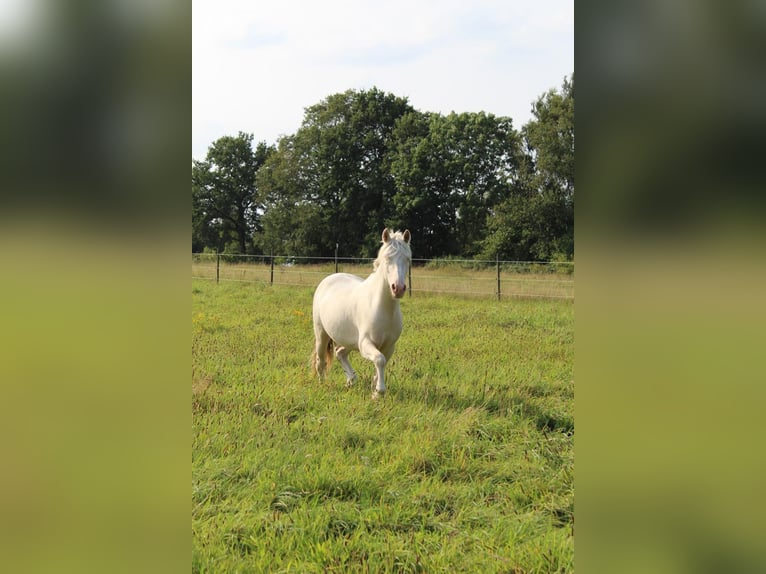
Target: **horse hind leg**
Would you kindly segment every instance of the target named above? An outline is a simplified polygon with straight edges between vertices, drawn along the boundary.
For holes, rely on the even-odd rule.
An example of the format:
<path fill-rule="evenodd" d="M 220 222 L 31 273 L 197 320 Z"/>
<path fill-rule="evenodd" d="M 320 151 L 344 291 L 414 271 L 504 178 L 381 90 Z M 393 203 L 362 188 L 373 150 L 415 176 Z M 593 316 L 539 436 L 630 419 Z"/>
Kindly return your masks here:
<path fill-rule="evenodd" d="M 357 379 L 356 373 L 350 363 L 348 356 L 350 349 L 340 346 L 335 349 L 335 355 L 339 360 L 347 378 L 346 385 L 348 387 L 354 385 Z"/>
<path fill-rule="evenodd" d="M 324 379 L 327 371 L 331 365 L 333 354 L 333 343 L 328 334 L 322 329 L 315 329 L 315 347 L 312 356 L 312 364 L 314 372 L 318 375 L 321 383 Z"/>

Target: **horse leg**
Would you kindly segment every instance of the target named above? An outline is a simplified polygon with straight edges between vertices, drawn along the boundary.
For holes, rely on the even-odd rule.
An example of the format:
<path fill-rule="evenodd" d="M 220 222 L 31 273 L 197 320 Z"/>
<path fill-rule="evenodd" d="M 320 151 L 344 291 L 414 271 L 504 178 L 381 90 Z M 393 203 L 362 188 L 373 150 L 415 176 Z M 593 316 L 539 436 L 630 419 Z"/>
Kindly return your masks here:
<path fill-rule="evenodd" d="M 314 361 L 314 367 L 316 372 L 319 377 L 320 382 L 323 382 L 327 368 L 327 349 L 330 342 L 330 337 L 321 326 L 315 325 L 315 348 L 313 357 Z"/>
<path fill-rule="evenodd" d="M 383 395 L 386 390 L 384 376 L 385 367 L 387 360 L 384 354 L 368 339 L 363 339 L 359 346 L 360 353 L 365 358 L 372 361 L 375 367 L 374 388 L 372 398 L 375 399 Z"/>
<path fill-rule="evenodd" d="M 346 374 L 347 378 L 346 386 L 349 387 L 353 385 L 357 380 L 357 376 L 349 361 L 348 356 L 350 349 L 341 346 L 336 348 L 335 353 L 336 356 L 339 360 L 343 369 Z"/>

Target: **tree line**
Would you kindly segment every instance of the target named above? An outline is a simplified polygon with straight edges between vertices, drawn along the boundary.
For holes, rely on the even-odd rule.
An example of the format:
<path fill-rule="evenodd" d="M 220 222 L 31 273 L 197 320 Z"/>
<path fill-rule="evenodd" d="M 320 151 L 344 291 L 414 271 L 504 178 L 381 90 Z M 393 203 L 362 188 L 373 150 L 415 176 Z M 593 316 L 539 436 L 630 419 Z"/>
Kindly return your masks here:
<path fill-rule="evenodd" d="M 210 145 L 205 159 L 192 161 L 192 250 L 234 253 L 268 253 L 305 256 L 331 256 L 337 247 L 342 256 L 374 257 L 378 249 L 382 227 L 412 230 L 417 258 L 456 257 L 514 260 L 573 260 L 574 253 L 574 74 L 557 89 L 546 91 L 532 103 L 532 119 L 517 131 L 509 118 L 482 112 L 440 114 L 415 110 L 406 99 L 374 88 L 334 94 L 307 109 L 297 133 L 281 137 L 275 145 L 254 141 L 252 133 L 221 137 Z"/>

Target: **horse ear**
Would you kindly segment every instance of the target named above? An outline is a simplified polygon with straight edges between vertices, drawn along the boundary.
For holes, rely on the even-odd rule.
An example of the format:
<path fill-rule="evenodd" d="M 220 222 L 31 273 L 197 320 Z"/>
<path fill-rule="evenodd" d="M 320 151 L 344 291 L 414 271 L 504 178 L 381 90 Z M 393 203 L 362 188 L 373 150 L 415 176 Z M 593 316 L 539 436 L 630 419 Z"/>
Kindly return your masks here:
<path fill-rule="evenodd" d="M 388 228 L 384 228 L 382 235 L 382 242 L 385 243 L 389 242 L 390 238 L 390 236 Z"/>
<path fill-rule="evenodd" d="M 410 243 L 411 235 L 409 230 L 405 230 L 403 234 L 404 241 L 409 244 Z"/>

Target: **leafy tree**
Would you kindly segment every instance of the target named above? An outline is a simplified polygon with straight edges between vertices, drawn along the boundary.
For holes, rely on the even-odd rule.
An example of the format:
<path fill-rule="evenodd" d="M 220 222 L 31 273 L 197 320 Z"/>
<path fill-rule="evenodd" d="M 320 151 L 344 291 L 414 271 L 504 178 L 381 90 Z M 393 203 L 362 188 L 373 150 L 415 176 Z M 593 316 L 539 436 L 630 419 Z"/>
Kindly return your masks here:
<path fill-rule="evenodd" d="M 455 217 L 455 210 L 450 193 L 451 188 L 448 174 L 437 157 L 429 133 L 433 118 L 432 114 L 413 111 L 401 117 L 397 123 L 391 154 L 391 169 L 397 190 L 393 198 L 394 211 L 391 222 L 394 227 L 417 230 L 418 256 L 426 258 L 454 252 L 457 248 L 453 236 Z"/>
<path fill-rule="evenodd" d="M 274 150 L 263 142 L 259 143 L 254 151 L 252 145 L 253 135 L 240 132 L 237 137 L 227 136 L 221 137 L 210 146 L 204 161 L 193 161 L 192 170 L 193 236 L 193 247 L 206 246 L 222 250 L 228 245 L 241 254 L 252 250 L 252 236 L 259 228 L 261 207 L 257 201 L 256 186 L 256 173 Z"/>
<path fill-rule="evenodd" d="M 532 111 L 535 118 L 525 125 L 522 131 L 528 149 L 534 158 L 537 181 L 536 186 L 539 190 L 553 193 L 563 201 L 573 202 L 574 192 L 574 74 L 570 79 L 565 78 L 560 91 L 551 89 L 533 103 Z"/>
<path fill-rule="evenodd" d="M 574 253 L 574 75 L 565 80 L 560 91 L 550 90 L 534 102 L 532 108 L 534 118 L 522 128 L 525 153 L 519 164 L 519 172 L 509 195 L 490 215 L 487 221 L 487 233 L 482 243 L 482 256 L 489 258 L 499 255 L 502 259 L 534 260 L 571 259 Z"/>
<path fill-rule="evenodd" d="M 506 195 L 517 168 L 520 152 L 520 139 L 510 119 L 481 112 L 443 115 L 413 113 L 400 119 L 396 133 L 397 145 L 394 152 L 391 167 L 398 190 L 395 200 L 398 218 L 404 226 L 419 229 L 421 240 L 418 245 L 419 253 L 426 257 L 445 255 L 473 255 L 483 238 L 488 211 Z"/>
<path fill-rule="evenodd" d="M 531 195 L 515 194 L 499 205 L 488 220 L 487 227 L 487 235 L 483 242 L 482 257 L 488 259 L 498 256 L 502 259 L 523 261 L 532 260 L 542 261 L 547 260 L 571 259 L 574 247 L 572 233 L 566 233 L 569 223 L 567 212 L 552 194 L 537 193 Z"/>
<path fill-rule="evenodd" d="M 371 256 L 378 250 L 380 232 L 393 210 L 391 199 L 395 193 L 395 184 L 388 165 L 388 148 L 396 120 L 412 109 L 405 98 L 400 98 L 374 88 L 366 91 L 348 91 L 330 96 L 319 103 L 306 109 L 303 122 L 297 133 L 281 142 L 277 154 L 267 166 L 272 173 L 259 179 L 269 212 L 266 241 L 282 241 L 297 248 L 302 244 L 305 253 L 331 254 L 338 242 L 341 254 Z M 299 222 L 309 222 L 310 232 L 294 227 Z M 298 213 L 288 213 L 296 207 Z"/>
<path fill-rule="evenodd" d="M 270 156 L 259 171 L 257 178 L 260 199 L 264 210 L 260 240 L 264 251 L 273 253 L 314 256 L 326 255 L 326 244 L 319 240 L 327 235 L 322 224 L 323 219 L 314 189 L 315 175 L 310 167 L 310 163 L 305 162 L 308 158 L 296 151 L 296 136 L 288 136 L 280 139 L 277 151 Z"/>

